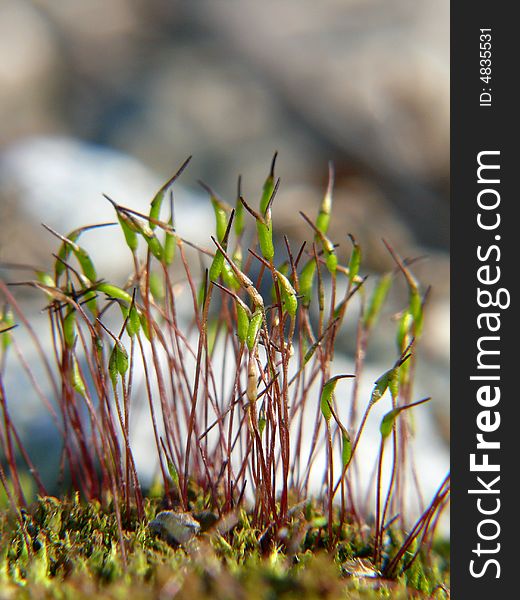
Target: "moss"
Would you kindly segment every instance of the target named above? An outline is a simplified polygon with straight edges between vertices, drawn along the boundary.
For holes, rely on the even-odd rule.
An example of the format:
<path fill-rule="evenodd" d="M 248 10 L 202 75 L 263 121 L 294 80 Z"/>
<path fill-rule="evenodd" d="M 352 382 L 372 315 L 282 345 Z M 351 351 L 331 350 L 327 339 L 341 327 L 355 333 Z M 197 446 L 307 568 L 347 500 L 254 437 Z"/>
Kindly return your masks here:
<path fill-rule="evenodd" d="M 40 498 L 17 518 L 11 512 L 4 512 L 0 522 L 0 580 L 4 598 L 85 598 L 95 596 L 99 598 L 126 598 L 130 592 L 135 600 L 163 595 L 167 598 L 175 592 L 178 598 L 310 599 L 315 598 L 374 598 L 446 597 L 443 588 L 450 572 L 443 546 L 439 544 L 427 558 L 420 554 L 411 568 L 394 580 L 386 580 L 379 576 L 362 576 L 363 572 L 374 575 L 367 554 L 366 534 L 353 524 L 344 524 L 341 541 L 334 552 L 327 552 L 327 529 L 320 526 L 318 509 L 313 506 L 296 514 L 285 528 L 266 545 L 262 546 L 262 532 L 252 527 L 250 515 L 243 509 L 236 519 L 221 518 L 185 546 L 173 547 L 155 536 L 146 523 L 131 518 L 126 520 L 124 532 L 127 562 L 125 566 L 120 546 L 115 515 L 109 508 L 102 508 L 98 502 L 81 503 L 77 496 L 62 500 L 52 497 Z M 163 508 L 159 499 L 146 498 L 144 503 L 148 522 Z M 200 504 L 200 499 L 194 498 L 193 506 Z"/>

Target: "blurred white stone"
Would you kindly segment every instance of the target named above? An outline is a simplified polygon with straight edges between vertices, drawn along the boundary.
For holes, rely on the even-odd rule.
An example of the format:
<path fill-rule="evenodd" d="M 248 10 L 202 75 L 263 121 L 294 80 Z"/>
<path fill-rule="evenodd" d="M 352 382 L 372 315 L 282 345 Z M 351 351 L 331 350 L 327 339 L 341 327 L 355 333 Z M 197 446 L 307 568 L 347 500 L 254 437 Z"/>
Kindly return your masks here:
<path fill-rule="evenodd" d="M 114 208 L 101 194 L 106 194 L 119 204 L 147 214 L 150 202 L 164 181 L 134 158 L 112 149 L 64 137 L 37 137 L 23 140 L 9 147 L 0 156 L 0 195 L 6 198 L 0 211 L 7 211 L 11 202 L 11 212 L 16 212 L 15 227 L 5 228 L 0 232 L 1 260 L 16 262 L 42 261 L 50 257 L 50 250 L 58 247 L 59 241 L 41 227 L 43 222 L 64 236 L 79 226 L 116 221 Z M 101 277 L 125 279 L 132 269 L 133 263 L 120 228 L 116 226 L 88 231 L 78 240 L 91 255 Z M 200 193 L 189 192 L 177 181 L 173 187 L 175 202 L 175 225 L 180 235 L 196 243 L 207 244 L 214 225 L 214 219 L 207 197 Z M 24 256 L 25 241 L 29 247 L 35 236 L 41 242 L 31 256 Z M 168 212 L 166 200 L 162 216 L 167 221 Z M 4 214 L 2 221 L 10 223 Z M 172 173 L 181 165 L 174 165 Z M 45 247 L 49 253 L 42 252 Z"/>

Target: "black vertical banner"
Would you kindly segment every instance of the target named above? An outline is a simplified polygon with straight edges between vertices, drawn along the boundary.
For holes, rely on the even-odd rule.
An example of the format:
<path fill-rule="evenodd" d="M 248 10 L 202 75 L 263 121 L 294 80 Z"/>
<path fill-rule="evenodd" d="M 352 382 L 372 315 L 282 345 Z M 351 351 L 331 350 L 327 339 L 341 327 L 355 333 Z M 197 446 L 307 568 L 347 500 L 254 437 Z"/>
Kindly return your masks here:
<path fill-rule="evenodd" d="M 475 0 L 471 2 L 451 2 L 451 117 L 452 213 L 451 236 L 452 290 L 452 440 L 452 597 L 458 600 L 478 598 L 518 598 L 520 567 L 520 391 L 520 332 L 516 291 L 511 287 L 519 272 L 520 244 L 519 215 L 515 209 L 520 203 L 516 181 L 520 174 L 518 76 L 520 52 L 517 45 L 519 35 L 512 3 Z"/>

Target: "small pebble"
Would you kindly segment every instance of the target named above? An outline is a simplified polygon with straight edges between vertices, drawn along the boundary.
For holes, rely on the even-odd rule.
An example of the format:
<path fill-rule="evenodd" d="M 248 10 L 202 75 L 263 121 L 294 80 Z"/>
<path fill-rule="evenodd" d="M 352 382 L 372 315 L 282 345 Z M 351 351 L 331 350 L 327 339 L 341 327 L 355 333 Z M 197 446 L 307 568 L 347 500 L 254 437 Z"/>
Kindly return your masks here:
<path fill-rule="evenodd" d="M 149 523 L 149 527 L 152 532 L 159 536 L 171 545 L 184 545 L 197 535 L 200 530 L 200 523 L 194 519 L 192 515 L 188 513 L 169 511 L 162 511 Z"/>

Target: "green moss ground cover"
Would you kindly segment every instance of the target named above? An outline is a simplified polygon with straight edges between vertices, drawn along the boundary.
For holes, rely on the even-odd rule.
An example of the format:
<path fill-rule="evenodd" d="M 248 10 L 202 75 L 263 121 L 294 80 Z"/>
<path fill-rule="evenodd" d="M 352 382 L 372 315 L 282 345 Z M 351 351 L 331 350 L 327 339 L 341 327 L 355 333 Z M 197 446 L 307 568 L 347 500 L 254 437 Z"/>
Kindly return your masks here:
<path fill-rule="evenodd" d="M 193 513 L 202 523 L 202 531 L 183 546 L 168 543 L 152 532 L 149 523 L 161 508 L 159 499 L 145 499 L 146 520 L 138 523 L 135 512 L 124 516 L 124 536 L 127 548 L 127 566 L 122 563 L 116 519 L 109 505 L 105 510 L 97 503 L 82 504 L 79 499 L 61 500 L 51 497 L 38 499 L 18 520 L 8 511 L 3 513 L 0 524 L 0 598 L 134 598 L 241 598 L 245 599 L 298 598 L 447 598 L 449 581 L 449 545 L 438 542 L 426 553 L 420 553 L 410 568 L 393 579 L 381 577 L 372 564 L 373 548 L 370 531 L 355 524 L 344 524 L 334 551 L 329 549 L 325 517 L 309 503 L 297 508 L 283 531 L 273 540 L 263 541 L 263 532 L 253 527 L 246 510 L 240 509 L 220 521 L 202 508 L 204 501 L 194 495 Z M 384 552 L 390 556 L 397 551 L 402 540 L 397 532 L 391 532 Z M 414 554 L 411 550 L 402 558 L 403 565 Z"/>

